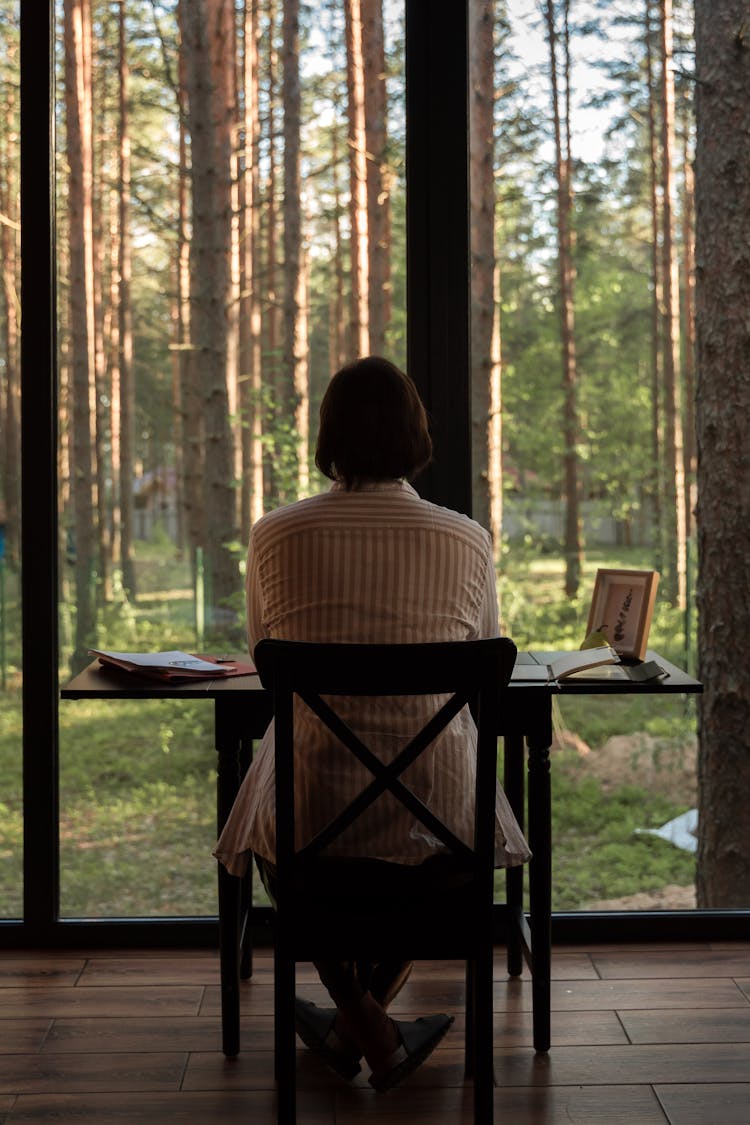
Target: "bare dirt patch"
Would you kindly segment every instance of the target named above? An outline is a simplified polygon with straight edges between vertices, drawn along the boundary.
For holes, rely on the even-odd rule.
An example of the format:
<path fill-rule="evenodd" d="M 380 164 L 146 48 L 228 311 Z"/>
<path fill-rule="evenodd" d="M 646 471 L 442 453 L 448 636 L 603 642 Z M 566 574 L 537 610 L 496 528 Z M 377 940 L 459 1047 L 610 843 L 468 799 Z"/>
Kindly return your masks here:
<path fill-rule="evenodd" d="M 696 892 L 694 886 L 669 885 L 652 892 L 642 892 L 616 899 L 602 900 L 586 904 L 586 910 L 630 910 L 635 911 L 644 910 L 684 910 L 696 908 Z"/>
<path fill-rule="evenodd" d="M 657 737 L 644 732 L 613 736 L 594 751 L 575 735 L 567 732 L 556 735 L 556 747 L 565 750 L 575 750 L 585 773 L 598 781 L 606 793 L 625 785 L 635 785 L 669 797 L 686 809 L 695 807 L 697 799 L 696 765 L 697 759 L 697 741 L 695 737 L 680 740 Z"/>

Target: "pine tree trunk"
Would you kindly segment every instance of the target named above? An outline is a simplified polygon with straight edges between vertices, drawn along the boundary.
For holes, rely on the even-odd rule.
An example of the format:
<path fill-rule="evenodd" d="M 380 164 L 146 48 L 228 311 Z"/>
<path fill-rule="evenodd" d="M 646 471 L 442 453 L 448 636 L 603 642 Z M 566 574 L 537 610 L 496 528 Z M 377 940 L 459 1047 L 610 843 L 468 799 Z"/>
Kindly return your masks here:
<path fill-rule="evenodd" d="M 178 195 L 177 280 L 180 431 L 181 439 L 181 493 L 185 527 L 185 540 L 194 567 L 196 549 L 203 546 L 205 535 L 201 489 L 203 477 L 203 422 L 197 356 L 192 337 L 192 326 L 190 284 L 190 206 L 189 189 L 190 175 L 186 126 L 188 113 L 185 56 L 184 50 L 180 53 L 178 93 L 180 101 Z M 184 40 L 184 0 L 179 0 L 178 13 Z"/>
<path fill-rule="evenodd" d="M 501 297 L 501 274 L 499 262 L 496 257 L 494 275 L 494 311 L 491 350 L 489 422 L 488 427 L 488 468 L 490 509 L 489 514 L 489 528 L 493 539 L 495 560 L 498 565 L 501 557 L 503 513 L 503 470 L 502 451 L 503 447 L 502 382 L 503 373 L 502 360 Z"/>
<path fill-rule="evenodd" d="M 244 118 L 243 122 L 244 152 L 242 183 L 242 234 L 240 340 L 240 395 L 242 406 L 242 484 L 241 539 L 246 542 L 252 525 L 263 513 L 262 387 L 261 285 L 260 250 L 260 182 L 258 160 L 260 137 L 259 110 L 259 35 L 258 0 L 245 0 L 243 26 L 243 90 Z"/>
<path fill-rule="evenodd" d="M 343 244 L 341 229 L 341 217 L 342 211 L 339 169 L 338 131 L 335 124 L 332 133 L 333 220 L 333 242 L 334 246 L 333 285 L 329 316 L 329 372 L 334 373 L 342 367 L 346 361 L 345 339 L 346 335 L 345 314 Z"/>
<path fill-rule="evenodd" d="M 750 459 L 747 454 L 747 420 L 750 416 L 750 349 L 748 345 L 748 310 L 750 299 L 746 229 L 750 208 L 747 139 L 750 122 L 750 57 L 747 40 L 747 6 L 744 0 L 719 0 L 696 6 L 697 129 L 695 193 L 696 205 L 697 435 L 698 457 L 698 543 L 699 675 L 705 690 L 699 701 L 699 809 L 697 887 L 698 907 L 747 909 L 750 904 L 750 819 L 746 810 L 750 784 L 750 685 L 744 653 L 750 631 L 750 571 L 747 554 L 750 519 Z"/>
<path fill-rule="evenodd" d="M 657 570 L 661 571 L 664 548 L 663 508 L 664 470 L 662 458 L 663 441 L 662 424 L 662 413 L 661 312 L 663 298 L 661 282 L 659 243 L 660 228 L 657 190 L 658 182 L 658 162 L 652 34 L 652 0 L 645 0 L 644 49 L 646 72 L 649 157 L 649 198 L 651 221 L 650 265 L 651 269 L 651 337 L 650 341 L 652 441 L 653 470 L 651 476 L 651 492 L 654 526 L 653 540 L 654 548 L 654 563 Z"/>
<path fill-rule="evenodd" d="M 485 527 L 490 528 L 489 448 L 490 432 L 490 391 L 492 367 L 492 341 L 494 314 L 494 234 L 495 212 L 494 173 L 494 0 L 469 0 L 470 101 L 469 106 L 470 141 L 471 333 L 472 462 L 472 516 Z"/>
<path fill-rule="evenodd" d="M 89 0 L 64 0 L 66 134 L 67 140 L 68 182 L 70 342 L 72 419 L 71 471 L 73 484 L 76 628 L 72 666 L 76 670 L 87 661 L 89 648 L 95 646 L 96 620 L 94 585 L 94 554 L 96 542 L 93 459 L 93 437 L 95 421 L 94 383 L 94 316 L 92 183 L 93 171 L 90 54 L 91 16 Z"/>
<path fill-rule="evenodd" d="M 104 340 L 103 268 L 104 262 L 103 204 L 101 194 L 102 174 L 106 163 L 104 107 L 108 97 L 108 75 L 106 67 L 94 66 L 93 41 L 90 45 L 91 56 L 87 63 L 92 85 L 92 235 L 94 322 L 94 468 L 97 539 L 97 570 L 96 597 L 98 606 L 105 606 L 112 597 L 111 564 L 112 545 L 107 499 L 107 455 L 109 416 L 107 405 L 110 391 L 106 363 Z"/>
<path fill-rule="evenodd" d="M 683 275 L 684 311 L 683 316 L 684 334 L 684 463 L 685 485 L 685 522 L 686 534 L 689 539 L 694 532 L 695 484 L 696 458 L 695 441 L 695 267 L 694 242 L 694 176 L 689 150 L 690 123 L 685 121 L 683 168 L 684 190 L 682 220 Z"/>
<path fill-rule="evenodd" d="M 267 95 L 268 108 L 265 140 L 268 154 L 266 221 L 265 331 L 267 362 L 264 366 L 263 382 L 266 393 L 263 409 L 272 441 L 265 446 L 264 461 L 264 485 L 268 499 L 275 504 L 279 498 L 279 476 L 276 465 L 281 452 L 277 448 L 279 424 L 283 421 L 279 401 L 283 392 L 283 380 L 281 348 L 281 310 L 279 298 L 279 210 L 277 202 L 277 186 L 279 177 L 277 148 L 278 80 L 278 64 L 276 40 L 277 9 L 275 0 L 268 0 Z"/>
<path fill-rule="evenodd" d="M 229 546 L 237 538 L 234 479 L 234 453 L 229 419 L 228 310 L 231 293 L 231 212 L 230 157 L 231 128 L 234 118 L 233 75 L 226 63 L 233 41 L 233 6 L 230 0 L 184 0 L 184 43 L 189 111 L 188 122 L 191 138 L 192 222 L 191 261 L 191 328 L 201 384 L 204 431 L 203 511 L 210 622 L 215 629 L 232 630 L 236 618 L 228 603 L 239 587 L 239 574 Z"/>
<path fill-rule="evenodd" d="M 17 566 L 20 558 L 20 432 L 19 298 L 18 245 L 20 234 L 18 211 L 18 190 L 17 163 L 10 153 L 10 139 L 18 135 L 18 107 L 13 83 L 3 83 L 5 100 L 0 110 L 3 121 L 0 131 L 0 213 L 4 218 L 0 225 L 0 355 L 4 364 L 3 378 L 0 382 L 3 392 L 0 396 L 0 436 L 2 487 L 0 491 L 5 509 L 0 518 L 6 525 L 5 556 L 12 566 Z M 12 42 L 8 50 L 10 67 L 17 66 L 19 53 Z"/>
<path fill-rule="evenodd" d="M 583 551 L 580 506 L 580 484 L 577 445 L 579 438 L 577 395 L 578 380 L 575 345 L 575 273 L 573 264 L 571 223 L 572 197 L 570 135 L 570 66 L 568 24 L 568 0 L 564 0 L 563 69 L 564 92 L 563 97 L 564 110 L 561 115 L 557 56 L 558 50 L 554 0 L 546 0 L 546 22 L 549 47 L 557 191 L 557 223 L 559 290 L 564 401 L 563 410 L 565 517 L 565 594 L 571 598 L 577 594 L 581 576 Z"/>
<path fill-rule="evenodd" d="M 345 0 L 345 16 L 348 95 L 347 99 L 350 176 L 350 231 L 351 293 L 349 345 L 352 359 L 370 353 L 369 299 L 370 271 L 368 218 L 365 98 L 361 0 Z"/>
<path fill-rule="evenodd" d="M 120 500 L 120 554 L 123 587 L 131 601 L 136 600 L 136 584 L 134 550 L 134 509 L 133 486 L 135 474 L 135 402 L 132 312 L 131 298 L 132 258 L 130 227 L 131 153 L 128 107 L 129 101 L 129 70 L 127 58 L 127 38 L 125 22 L 125 6 L 121 3 L 119 11 L 119 34 L 118 38 L 119 68 L 118 100 L 119 110 L 119 227 L 118 362 L 120 381 L 120 451 L 118 489 Z"/>
<path fill-rule="evenodd" d="M 362 45 L 365 109 L 365 142 L 367 173 L 367 219 L 369 262 L 369 351 L 381 355 L 385 352 L 386 329 L 390 319 L 391 306 L 390 243 L 390 177 L 386 157 L 387 135 L 387 93 L 382 0 L 362 0 Z"/>
<path fill-rule="evenodd" d="M 307 431 L 308 371 L 306 327 L 306 300 L 302 239 L 300 159 L 299 0 L 285 0 L 283 35 L 283 77 L 282 94 L 284 122 L 284 370 L 289 383 L 285 400 L 288 405 L 287 417 L 294 417 L 296 446 L 293 453 L 296 470 L 296 490 L 298 495 L 306 491 L 308 480 L 307 453 Z"/>
<path fill-rule="evenodd" d="M 665 594 L 674 605 L 684 609 L 686 596 L 686 552 L 685 495 L 680 380 L 680 322 L 678 265 L 674 242 L 673 198 L 674 194 L 673 158 L 674 148 L 674 86 L 672 50 L 672 0 L 660 0 L 662 133 L 662 200 L 663 212 L 662 273 L 664 308 L 663 320 L 664 442 L 665 477 L 664 506 L 667 552 L 665 559 Z"/>

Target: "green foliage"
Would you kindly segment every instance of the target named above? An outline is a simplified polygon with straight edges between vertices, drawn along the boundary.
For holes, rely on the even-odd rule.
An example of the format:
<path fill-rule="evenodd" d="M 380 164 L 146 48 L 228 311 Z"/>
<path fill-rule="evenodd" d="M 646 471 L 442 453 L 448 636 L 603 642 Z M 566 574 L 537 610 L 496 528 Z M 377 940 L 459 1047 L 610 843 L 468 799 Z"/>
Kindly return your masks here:
<path fill-rule="evenodd" d="M 215 912 L 215 867 L 210 855 L 215 839 L 215 752 L 213 748 L 213 707 L 204 702 L 124 701 L 103 705 L 87 701 L 63 701 L 60 706 L 60 785 L 63 912 L 68 916 L 87 916 L 207 913 Z M 595 699 L 583 695 L 562 700 L 559 721 L 592 749 L 586 759 L 570 751 L 552 752 L 555 910 L 581 909 L 593 902 L 660 888 L 668 883 L 689 884 L 693 878 L 693 857 L 655 837 L 638 834 L 637 829 L 658 826 L 686 809 L 683 804 L 649 787 L 637 785 L 641 763 L 638 737 L 633 739 L 632 768 L 626 782 L 603 787 L 587 764 L 603 761 L 609 737 L 646 732 L 670 747 L 695 735 L 694 707 L 677 697 Z M 584 635 L 589 598 L 596 566 L 648 566 L 644 552 L 619 552 L 616 557 L 600 552 L 587 558 L 582 598 L 569 602 L 560 597 L 562 566 L 560 558 L 514 547 L 506 553 L 502 585 L 505 624 L 521 648 L 577 647 Z M 109 646 L 143 648 L 188 647 L 192 618 L 188 565 L 158 535 L 152 544 L 139 544 L 142 595 L 134 607 L 123 600 L 108 609 L 105 619 Z M 0 916 L 17 916 L 21 910 L 21 742 L 22 720 L 18 690 L 0 696 Z M 676 612 L 658 604 L 652 631 L 653 646 L 679 661 L 683 644 Z"/>
<path fill-rule="evenodd" d="M 641 833 L 643 828 L 656 828 L 684 811 L 684 807 L 647 789 L 625 784 L 611 792 L 605 792 L 593 778 L 585 776 L 585 766 L 581 760 L 572 761 L 569 753 L 567 769 L 564 755 L 553 758 L 553 910 L 579 910 L 594 902 L 621 898 L 643 892 L 656 891 L 668 884 L 689 885 L 694 881 L 695 856 L 655 836 Z"/>

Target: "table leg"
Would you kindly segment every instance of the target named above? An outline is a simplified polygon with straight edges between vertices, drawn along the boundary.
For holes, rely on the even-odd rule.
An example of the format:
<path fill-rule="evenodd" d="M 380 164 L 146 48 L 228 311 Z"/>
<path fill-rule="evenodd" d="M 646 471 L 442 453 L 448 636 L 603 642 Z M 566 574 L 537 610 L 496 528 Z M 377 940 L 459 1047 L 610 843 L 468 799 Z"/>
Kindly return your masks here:
<path fill-rule="evenodd" d="M 242 882 L 240 906 L 240 962 L 239 971 L 241 980 L 252 978 L 253 966 L 253 949 L 251 919 L 253 903 L 253 889 L 254 863 L 250 862 Z M 251 738 L 243 727 L 241 735 L 239 754 L 239 784 L 243 780 L 252 760 L 253 743 Z"/>
<path fill-rule="evenodd" d="M 222 1048 L 225 1055 L 233 1056 L 239 1053 L 240 1025 L 240 947 L 242 880 L 229 874 L 222 865 L 218 864 L 219 936 L 222 1023 Z M 221 832 L 238 791 L 240 780 L 240 748 L 242 725 L 242 710 L 236 701 L 229 698 L 217 698 L 215 702 L 215 739 L 218 756 L 217 777 L 217 831 Z"/>
<path fill-rule="evenodd" d="M 548 724 L 539 724 L 532 735 L 527 735 L 528 751 L 528 795 L 529 843 L 532 854 L 529 873 L 530 887 L 530 920 L 532 952 L 533 1040 L 536 1051 L 547 1052 L 550 1046 L 551 904 L 551 796 L 549 751 L 551 742 L 551 716 Z"/>
<path fill-rule="evenodd" d="M 520 976 L 523 968 L 523 945 L 521 931 L 521 923 L 523 912 L 523 886 L 524 874 L 523 865 L 506 868 L 506 899 L 508 915 L 507 938 L 507 971 L 510 976 Z M 523 832 L 525 819 L 524 806 L 524 741 L 522 735 L 507 733 L 504 737 L 504 789 L 512 810 Z"/>

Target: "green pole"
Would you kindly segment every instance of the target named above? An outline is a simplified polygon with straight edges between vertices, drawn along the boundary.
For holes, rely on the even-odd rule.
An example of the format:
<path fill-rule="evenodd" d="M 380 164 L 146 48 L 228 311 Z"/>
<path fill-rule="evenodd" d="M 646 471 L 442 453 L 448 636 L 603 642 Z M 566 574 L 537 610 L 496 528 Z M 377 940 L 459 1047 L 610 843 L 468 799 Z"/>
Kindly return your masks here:
<path fill-rule="evenodd" d="M 205 629 L 205 601 L 204 570 L 203 547 L 196 547 L 195 552 L 195 624 L 197 647 L 202 651 Z"/>

